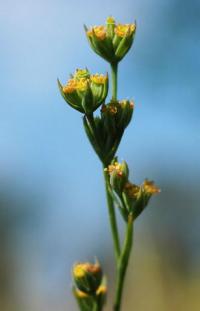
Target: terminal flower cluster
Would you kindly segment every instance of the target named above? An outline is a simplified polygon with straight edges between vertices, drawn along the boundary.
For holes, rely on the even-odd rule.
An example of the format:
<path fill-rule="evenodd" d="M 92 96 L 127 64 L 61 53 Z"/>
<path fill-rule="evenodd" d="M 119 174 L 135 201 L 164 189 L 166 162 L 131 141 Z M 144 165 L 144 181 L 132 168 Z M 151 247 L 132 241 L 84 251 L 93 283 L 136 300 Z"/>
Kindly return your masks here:
<path fill-rule="evenodd" d="M 128 24 L 116 24 L 113 17 L 107 17 L 106 25 L 94 26 L 88 29 L 85 25 L 86 34 L 89 41 L 90 45 L 95 52 L 99 55 L 106 60 L 111 63 L 119 62 L 127 53 L 131 47 L 133 42 L 136 30 L 136 23 Z"/>

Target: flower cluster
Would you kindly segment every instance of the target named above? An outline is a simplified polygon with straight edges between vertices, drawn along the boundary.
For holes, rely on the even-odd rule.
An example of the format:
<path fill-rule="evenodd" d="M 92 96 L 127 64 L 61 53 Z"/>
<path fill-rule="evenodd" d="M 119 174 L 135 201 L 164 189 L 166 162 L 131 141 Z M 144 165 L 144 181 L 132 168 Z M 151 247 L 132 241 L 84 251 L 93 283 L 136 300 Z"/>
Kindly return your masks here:
<path fill-rule="evenodd" d="M 116 24 L 113 17 L 108 17 L 105 25 L 95 26 L 88 29 L 85 25 L 86 34 L 89 41 L 90 45 L 95 52 L 110 63 L 117 63 L 124 57 L 131 47 L 133 42 L 136 30 L 136 23 L 128 24 Z"/>
<path fill-rule="evenodd" d="M 145 180 L 141 185 L 137 185 L 132 183 L 128 180 L 129 174 L 128 164 L 124 161 L 121 163 L 117 162 L 116 159 L 104 170 L 108 173 L 110 180 L 110 184 L 115 196 L 115 198 L 120 209 L 120 211 L 126 221 L 128 220 L 128 215 L 131 214 L 133 215 L 133 219 L 136 219 L 146 207 L 152 195 L 159 193 L 160 189 L 155 185 L 153 181 Z"/>
<path fill-rule="evenodd" d="M 112 160 L 116 152 L 122 137 L 125 129 L 128 125 L 132 117 L 134 106 L 133 101 L 124 100 L 122 101 L 111 101 L 108 105 L 103 104 L 101 110 L 101 115 L 96 117 L 92 121 L 88 116 L 84 117 L 84 127 L 87 135 L 95 151 L 103 163 L 103 164 L 108 165 Z"/>
<path fill-rule="evenodd" d="M 74 75 L 68 80 L 66 85 L 62 85 L 58 79 L 58 84 L 61 94 L 65 100 L 70 106 L 79 111 L 86 114 L 89 114 L 95 111 L 105 100 L 107 96 L 108 90 L 108 76 L 100 74 L 91 75 L 87 69 L 77 69 Z"/>
<path fill-rule="evenodd" d="M 104 284 L 102 270 L 98 262 L 96 262 L 93 264 L 87 262 L 85 263 L 78 263 L 74 265 L 72 273 L 75 285 L 73 290 L 75 298 L 76 298 L 80 307 L 82 311 L 90 310 L 94 310 L 94 305 L 98 305 L 98 310 L 101 311 L 105 302 L 106 297 L 107 289 L 106 285 Z"/>

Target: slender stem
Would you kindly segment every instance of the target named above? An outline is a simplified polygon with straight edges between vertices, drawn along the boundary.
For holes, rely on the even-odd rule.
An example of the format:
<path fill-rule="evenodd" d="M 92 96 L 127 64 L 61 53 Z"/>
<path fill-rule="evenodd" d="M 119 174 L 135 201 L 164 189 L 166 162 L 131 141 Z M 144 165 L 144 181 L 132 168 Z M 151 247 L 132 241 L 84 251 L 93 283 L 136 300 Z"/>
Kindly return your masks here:
<path fill-rule="evenodd" d="M 96 300 L 92 309 L 94 309 L 91 311 L 100 311 L 100 307 L 98 302 L 97 299 Z"/>
<path fill-rule="evenodd" d="M 118 80 L 118 63 L 111 63 L 111 69 L 112 85 L 112 100 L 115 100 L 113 101 L 117 100 L 117 90 L 118 82 L 117 84 Z"/>
<path fill-rule="evenodd" d="M 109 182 L 109 178 L 107 172 L 106 173 L 104 169 L 104 176 L 106 193 L 107 201 L 109 216 L 110 223 L 112 235 L 113 240 L 116 262 L 116 264 L 120 255 L 120 244 L 118 231 L 116 218 L 114 206 L 113 199 L 111 195 L 111 191 Z"/>
<path fill-rule="evenodd" d="M 132 246 L 133 234 L 133 222 L 132 215 L 129 215 L 129 217 L 127 225 L 125 238 L 123 248 L 118 262 L 117 277 L 116 293 L 114 307 L 113 311 L 120 311 L 122 296 L 124 281 L 127 268 L 131 250 Z"/>

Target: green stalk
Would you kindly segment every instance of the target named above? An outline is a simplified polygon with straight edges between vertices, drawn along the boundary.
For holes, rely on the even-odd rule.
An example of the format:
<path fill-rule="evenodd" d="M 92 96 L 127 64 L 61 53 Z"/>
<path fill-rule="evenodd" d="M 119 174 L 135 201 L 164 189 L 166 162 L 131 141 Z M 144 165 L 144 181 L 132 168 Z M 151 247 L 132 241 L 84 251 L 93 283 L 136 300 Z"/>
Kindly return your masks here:
<path fill-rule="evenodd" d="M 116 293 L 114 305 L 114 311 L 120 311 L 122 296 L 124 281 L 128 264 L 129 259 L 132 246 L 133 236 L 133 220 L 132 215 L 129 215 L 129 217 L 126 230 L 125 238 L 123 248 L 118 262 L 117 273 L 117 278 Z"/>
<path fill-rule="evenodd" d="M 107 174 L 104 169 L 104 176 L 106 193 L 108 209 L 110 223 L 113 241 L 116 263 L 118 262 L 118 259 L 120 255 L 120 245 L 119 236 L 116 218 L 113 200 L 110 187 L 109 178 L 108 174 Z M 113 100 L 117 100 L 117 82 L 118 64 L 116 63 L 111 63 L 111 68 L 112 88 L 112 98 Z M 106 166 L 104 165 L 103 170 Z"/>
<path fill-rule="evenodd" d="M 117 99 L 117 89 L 118 83 L 117 85 L 118 77 L 118 63 L 111 63 L 111 69 L 112 85 L 112 100 L 116 101 Z"/>
<path fill-rule="evenodd" d="M 118 262 L 118 259 L 120 255 L 120 244 L 118 231 L 116 218 L 113 200 L 111 193 L 111 192 L 108 173 L 104 170 L 105 167 L 103 167 L 103 169 L 105 184 L 106 193 L 108 209 L 110 223 L 112 235 L 113 240 L 114 248 L 116 263 Z"/>
<path fill-rule="evenodd" d="M 92 309 L 94 309 L 91 311 L 100 311 L 101 309 L 99 305 L 97 298 L 96 300 Z"/>

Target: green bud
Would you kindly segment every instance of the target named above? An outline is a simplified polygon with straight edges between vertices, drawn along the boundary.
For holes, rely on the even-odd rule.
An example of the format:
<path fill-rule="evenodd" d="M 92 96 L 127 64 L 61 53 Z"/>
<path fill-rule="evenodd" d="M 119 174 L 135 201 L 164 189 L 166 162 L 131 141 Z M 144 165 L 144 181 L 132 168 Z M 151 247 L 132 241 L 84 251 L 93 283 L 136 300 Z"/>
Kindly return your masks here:
<path fill-rule="evenodd" d="M 87 294 L 93 294 L 96 292 L 100 285 L 102 280 L 102 271 L 100 266 L 98 262 L 94 264 L 92 264 L 87 262 L 85 263 L 78 263 L 74 265 L 73 270 L 73 276 L 75 284 L 79 290 Z"/>
<path fill-rule="evenodd" d="M 119 126 L 124 129 L 126 128 L 131 120 L 134 108 L 134 104 L 133 101 L 124 100 L 119 102 L 121 107 L 120 114 L 118 119 L 119 123 Z"/>
<path fill-rule="evenodd" d="M 110 176 L 110 182 L 111 186 L 116 193 L 117 193 L 120 197 L 124 187 L 128 180 L 129 172 L 128 166 L 126 162 L 124 160 L 122 163 L 116 162 L 110 164 L 106 170 L 109 174 Z"/>

